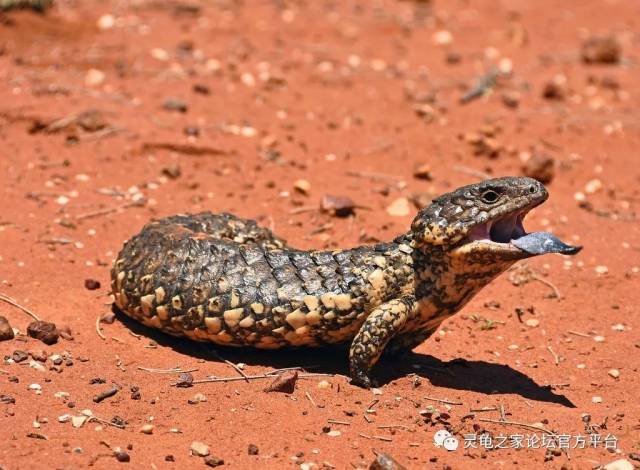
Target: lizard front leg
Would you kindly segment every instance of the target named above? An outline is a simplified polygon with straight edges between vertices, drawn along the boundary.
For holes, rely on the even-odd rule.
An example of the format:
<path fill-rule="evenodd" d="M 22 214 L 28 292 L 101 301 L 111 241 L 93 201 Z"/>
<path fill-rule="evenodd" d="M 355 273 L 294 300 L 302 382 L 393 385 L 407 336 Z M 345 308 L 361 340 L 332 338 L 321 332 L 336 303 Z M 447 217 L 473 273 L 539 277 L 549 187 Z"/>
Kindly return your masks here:
<path fill-rule="evenodd" d="M 386 345 L 405 324 L 412 310 L 415 300 L 411 297 L 404 297 L 399 299 L 395 299 L 378 306 L 367 318 L 353 340 L 350 349 L 350 374 L 353 384 L 368 388 L 372 385 L 369 375 L 371 369 L 379 359 Z"/>

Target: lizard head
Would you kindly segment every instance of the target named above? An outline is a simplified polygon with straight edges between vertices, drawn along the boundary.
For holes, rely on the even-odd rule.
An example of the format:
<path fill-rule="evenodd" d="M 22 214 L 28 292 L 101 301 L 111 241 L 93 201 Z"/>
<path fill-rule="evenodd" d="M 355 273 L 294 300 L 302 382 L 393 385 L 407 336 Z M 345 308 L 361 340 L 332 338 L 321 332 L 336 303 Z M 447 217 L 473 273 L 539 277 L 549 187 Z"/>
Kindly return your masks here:
<path fill-rule="evenodd" d="M 415 240 L 426 250 L 437 246 L 454 257 L 464 257 L 471 256 L 483 261 L 513 261 L 546 253 L 576 254 L 582 248 L 567 245 L 551 234 L 544 232 L 527 233 L 524 228 L 523 221 L 528 212 L 548 199 L 548 193 L 544 186 L 536 180 L 525 177 L 504 177 L 487 180 L 460 188 L 437 198 L 428 206 L 421 210 L 413 221 L 412 230 Z"/>

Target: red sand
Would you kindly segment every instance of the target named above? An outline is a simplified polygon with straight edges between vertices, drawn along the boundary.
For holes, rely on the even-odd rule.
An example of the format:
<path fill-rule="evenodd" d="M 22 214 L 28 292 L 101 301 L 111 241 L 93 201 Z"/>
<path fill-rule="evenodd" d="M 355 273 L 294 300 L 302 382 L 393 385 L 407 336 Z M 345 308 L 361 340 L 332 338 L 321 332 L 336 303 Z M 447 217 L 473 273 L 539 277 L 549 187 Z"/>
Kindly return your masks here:
<path fill-rule="evenodd" d="M 57 367 L 49 356 L 42 371 L 29 367 L 30 360 L 0 365 L 0 394 L 15 398 L 15 404 L 0 404 L 0 466 L 5 469 L 113 467 L 152 468 L 205 467 L 204 458 L 189 455 L 192 441 L 203 441 L 229 468 L 367 468 L 377 450 L 389 453 L 409 468 L 591 468 L 623 457 L 639 465 L 640 423 L 638 396 L 640 231 L 636 218 L 639 203 L 640 3 L 631 1 L 444 2 L 376 1 L 366 2 L 88 2 L 59 1 L 45 17 L 23 11 L 0 15 L 0 187 L 0 290 L 59 326 L 67 325 L 75 337 L 50 346 L 22 336 L 0 343 L 0 354 L 42 349 L 74 359 Z M 96 334 L 95 319 L 109 310 L 109 268 L 116 251 L 151 218 L 187 211 L 229 211 L 259 220 L 299 247 L 348 246 L 374 239 L 389 239 L 407 228 L 414 214 L 391 216 L 385 208 L 415 193 L 437 194 L 478 179 L 471 170 L 498 175 L 519 174 L 527 153 L 548 155 L 556 162 L 550 200 L 528 217 L 528 229 L 551 229 L 566 240 L 586 246 L 578 257 L 545 256 L 527 263 L 537 276 L 557 287 L 562 299 L 549 298 L 552 288 L 520 270 L 500 277 L 402 364 L 382 364 L 380 395 L 348 385 L 344 353 L 323 351 L 266 353 L 220 350 L 220 354 L 253 375 L 289 365 L 338 376 L 301 378 L 293 395 L 262 392 L 268 381 L 199 384 L 189 389 L 170 386 L 177 376 L 145 372 L 138 367 L 195 369 L 194 378 L 238 375 L 230 366 L 213 358 L 204 347 L 160 335 L 121 319 L 102 325 L 105 341 Z M 445 450 L 433 447 L 433 433 L 448 426 L 461 441 L 466 433 L 529 434 L 535 431 L 480 420 L 501 420 L 500 411 L 470 412 L 480 407 L 503 407 L 508 421 L 539 423 L 559 434 L 585 435 L 584 412 L 591 415 L 591 425 L 607 425 L 598 433 L 617 437 L 618 454 L 604 448 L 574 449 L 545 461 L 546 449 Z M 618 64 L 584 64 L 579 51 L 586 37 L 613 34 L 623 50 Z M 458 99 L 494 65 L 512 73 L 501 77 L 492 93 L 464 105 Z M 316 210 L 324 194 L 349 196 L 360 206 L 353 218 L 335 218 Z M 92 421 L 77 428 L 57 420 L 64 414 L 79 416 L 84 408 L 108 422 L 116 415 L 127 421 L 125 430 Z M 30 318 L 3 302 L 0 313 L 24 334 Z M 545 99 L 542 90 L 560 74 L 560 99 Z M 123 387 L 115 396 L 95 404 L 92 398 L 115 383 Z M 417 164 L 429 164 L 432 181 L 412 177 Z M 162 105 L 171 97 L 185 102 L 186 112 L 166 110 Z M 431 423 L 420 411 L 436 406 L 444 423 Z M 132 462 L 119 464 L 108 447 L 125 450 Z M 311 183 L 307 196 L 293 189 L 297 178 Z M 86 290 L 85 279 L 98 279 L 101 289 Z M 206 395 L 207 402 L 188 404 L 197 392 Z M 424 397 L 455 401 L 450 408 Z M 139 387 L 140 400 L 131 399 L 131 386 Z M 249 455 L 248 444 L 258 446 L 258 455 Z M 152 422 L 152 436 L 139 432 Z M 515 286 L 517 275 L 531 282 Z M 98 114 L 77 117 L 91 108 Z M 28 388 L 39 383 L 41 395 Z"/>

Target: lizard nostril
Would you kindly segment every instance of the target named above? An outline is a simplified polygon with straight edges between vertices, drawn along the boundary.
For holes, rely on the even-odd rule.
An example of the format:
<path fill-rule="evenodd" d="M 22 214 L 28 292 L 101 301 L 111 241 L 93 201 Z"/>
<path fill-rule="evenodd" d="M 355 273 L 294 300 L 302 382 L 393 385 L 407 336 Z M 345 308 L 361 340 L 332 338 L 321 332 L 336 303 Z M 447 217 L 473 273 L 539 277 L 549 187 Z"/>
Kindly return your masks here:
<path fill-rule="evenodd" d="M 529 192 L 530 194 L 534 194 L 536 191 L 536 187 L 535 185 L 531 185 L 529 188 Z"/>

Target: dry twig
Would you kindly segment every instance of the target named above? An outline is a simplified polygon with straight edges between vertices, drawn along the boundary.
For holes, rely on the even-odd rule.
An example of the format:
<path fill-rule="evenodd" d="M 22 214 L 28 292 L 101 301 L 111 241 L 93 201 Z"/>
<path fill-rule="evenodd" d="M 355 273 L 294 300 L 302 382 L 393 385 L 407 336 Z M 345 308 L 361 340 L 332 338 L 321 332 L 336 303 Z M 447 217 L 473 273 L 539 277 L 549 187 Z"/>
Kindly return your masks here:
<path fill-rule="evenodd" d="M 16 301 L 10 297 L 4 294 L 0 294 L 0 300 L 1 300 L 21 310 L 26 313 L 32 318 L 36 321 L 40 321 L 39 317 L 33 312 L 27 308 L 21 305 Z"/>

